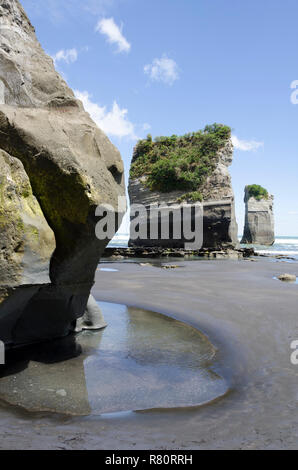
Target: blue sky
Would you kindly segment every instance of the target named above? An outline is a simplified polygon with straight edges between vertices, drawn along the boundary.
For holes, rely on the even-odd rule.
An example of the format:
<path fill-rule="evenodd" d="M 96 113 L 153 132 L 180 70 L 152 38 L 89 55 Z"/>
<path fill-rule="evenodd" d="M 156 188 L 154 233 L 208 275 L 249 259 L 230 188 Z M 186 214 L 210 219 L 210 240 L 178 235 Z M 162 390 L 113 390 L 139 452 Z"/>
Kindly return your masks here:
<path fill-rule="evenodd" d="M 36 29 L 37 35 L 46 52 L 54 57 L 58 69 L 85 104 L 89 111 L 119 149 L 124 159 L 127 177 L 133 148 L 138 137 L 176 134 L 194 131 L 216 121 L 232 126 L 236 147 L 231 171 L 236 200 L 236 209 L 240 234 L 243 228 L 244 207 L 243 196 L 245 185 L 255 183 L 265 186 L 275 197 L 276 235 L 298 235 L 298 104 L 291 102 L 291 83 L 298 78 L 298 0 L 251 0 L 247 2 L 236 0 L 83 0 L 21 0 L 23 5 Z"/>

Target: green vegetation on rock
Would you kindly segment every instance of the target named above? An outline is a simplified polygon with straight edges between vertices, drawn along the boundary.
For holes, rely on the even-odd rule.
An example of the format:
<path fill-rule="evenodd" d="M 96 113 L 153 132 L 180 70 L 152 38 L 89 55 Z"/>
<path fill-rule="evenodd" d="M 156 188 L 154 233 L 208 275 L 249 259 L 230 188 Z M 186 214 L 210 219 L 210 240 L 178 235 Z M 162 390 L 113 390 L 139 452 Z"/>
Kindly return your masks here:
<path fill-rule="evenodd" d="M 198 201 L 202 202 L 203 200 L 203 195 L 198 191 L 193 191 L 195 192 L 191 192 L 187 193 L 178 199 L 177 203 L 181 203 L 185 201 L 194 202 L 198 202 Z"/>
<path fill-rule="evenodd" d="M 253 197 L 257 200 L 266 199 L 268 199 L 269 195 L 268 191 L 266 189 L 259 185 L 255 184 L 251 185 L 248 185 L 247 188 L 247 193 L 249 197 Z"/>
<path fill-rule="evenodd" d="M 218 162 L 218 152 L 227 142 L 230 138 L 231 134 L 231 129 L 227 126 L 216 124 L 206 126 L 204 130 L 180 136 L 173 135 L 170 137 L 158 137 L 153 141 L 151 135 L 148 135 L 146 139 L 139 141 L 136 146 L 130 172 L 130 176 L 132 179 L 146 176 L 146 186 L 153 190 L 164 192 L 169 192 L 175 190 L 181 190 L 192 191 L 184 197 L 191 200 L 192 196 L 196 200 L 202 200 L 198 190 L 215 169 Z"/>

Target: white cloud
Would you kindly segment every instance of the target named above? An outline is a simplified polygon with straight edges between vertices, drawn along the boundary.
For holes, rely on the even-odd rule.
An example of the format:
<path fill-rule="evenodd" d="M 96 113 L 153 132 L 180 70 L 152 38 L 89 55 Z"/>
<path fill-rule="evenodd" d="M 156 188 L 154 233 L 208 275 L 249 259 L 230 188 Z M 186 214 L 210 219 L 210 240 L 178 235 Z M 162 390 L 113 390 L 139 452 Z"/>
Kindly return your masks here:
<path fill-rule="evenodd" d="M 259 148 L 263 147 L 264 146 L 264 142 L 260 142 L 252 140 L 250 141 L 241 140 L 236 137 L 238 136 L 232 135 L 232 142 L 235 148 L 242 151 L 255 151 Z"/>
<path fill-rule="evenodd" d="M 111 136 L 115 136 L 120 138 L 127 137 L 133 140 L 138 138 L 135 134 L 135 125 L 129 121 L 127 117 L 128 111 L 120 108 L 116 101 L 114 101 L 112 108 L 109 112 L 105 106 L 101 107 L 96 103 L 91 101 L 91 97 L 87 91 L 81 92 L 75 89 L 75 96 L 82 101 L 86 111 L 88 112 L 96 124 L 106 133 Z"/>
<path fill-rule="evenodd" d="M 102 18 L 98 23 L 95 30 L 106 36 L 108 42 L 113 44 L 117 44 L 118 48 L 118 52 L 129 52 L 131 48 L 131 45 L 122 34 L 122 27 L 118 27 L 113 18 Z"/>
<path fill-rule="evenodd" d="M 58 62 L 63 61 L 67 63 L 68 64 L 76 62 L 78 58 L 78 52 L 74 47 L 73 49 L 69 49 L 65 50 L 63 49 L 59 51 L 53 56 L 52 57 L 54 61 L 55 65 L 59 64 L 58 63 Z"/>
<path fill-rule="evenodd" d="M 168 58 L 165 54 L 160 58 L 155 58 L 152 63 L 144 66 L 144 72 L 149 75 L 151 80 L 164 82 L 165 84 L 172 85 L 179 77 L 179 72 L 177 63 L 172 59 Z"/>

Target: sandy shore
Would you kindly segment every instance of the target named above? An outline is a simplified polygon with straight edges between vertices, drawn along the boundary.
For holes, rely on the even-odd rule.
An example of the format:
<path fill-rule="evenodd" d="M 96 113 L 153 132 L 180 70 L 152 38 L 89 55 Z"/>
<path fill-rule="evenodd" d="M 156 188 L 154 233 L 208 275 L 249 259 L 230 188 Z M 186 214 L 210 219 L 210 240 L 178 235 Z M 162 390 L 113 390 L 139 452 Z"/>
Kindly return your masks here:
<path fill-rule="evenodd" d="M 0 410 L 0 449 L 224 449 L 298 449 L 298 366 L 291 365 L 290 358 L 291 352 L 290 343 L 298 338 L 298 285 L 286 284 L 272 278 L 284 272 L 298 274 L 298 264 L 259 259 L 254 262 L 248 260 L 234 261 L 180 261 L 181 268 L 169 270 L 129 263 L 112 263 L 117 272 L 98 271 L 93 293 L 98 300 L 129 305 L 164 313 L 194 326 L 206 334 L 218 349 L 216 367 L 230 383 L 230 391 L 227 396 L 210 405 L 198 408 L 163 411 L 151 411 L 90 418 L 70 418 L 20 412 L 12 408 Z"/>

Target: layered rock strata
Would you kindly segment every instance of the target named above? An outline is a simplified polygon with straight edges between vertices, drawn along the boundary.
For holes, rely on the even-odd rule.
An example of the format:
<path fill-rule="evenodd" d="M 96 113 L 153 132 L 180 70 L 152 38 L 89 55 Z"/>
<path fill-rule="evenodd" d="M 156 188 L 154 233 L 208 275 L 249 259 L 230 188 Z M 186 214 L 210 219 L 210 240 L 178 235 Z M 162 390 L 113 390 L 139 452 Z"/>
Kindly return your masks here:
<path fill-rule="evenodd" d="M 227 249 L 235 249 L 238 245 L 238 227 L 236 222 L 234 196 L 228 167 L 231 165 L 233 157 L 233 145 L 230 137 L 217 152 L 215 156 L 216 163 L 211 173 L 205 180 L 203 184 L 198 188 L 202 197 L 203 221 L 203 242 L 200 248 L 216 250 Z M 131 234 L 129 246 L 184 248 L 188 240 L 184 239 L 182 230 L 182 237 L 178 239 L 170 236 L 174 233 L 171 221 L 169 229 L 170 237 L 166 238 L 161 237 L 161 229 L 158 237 L 153 239 L 149 237 L 150 213 L 150 208 L 159 205 L 161 212 L 165 209 L 172 208 L 179 212 L 185 208 L 189 209 L 194 207 L 194 203 L 188 199 L 187 190 L 181 189 L 164 192 L 153 190 L 148 187 L 148 174 L 137 178 L 130 176 L 128 191 L 131 205 L 144 205 L 147 209 L 147 215 L 142 218 L 140 224 L 140 234 L 145 233 L 147 228 L 148 236 L 144 239 L 141 235 L 137 238 Z M 195 218 L 194 211 L 191 212 L 191 222 L 194 226 Z M 135 154 L 132 162 L 137 160 Z M 194 244 L 193 249 L 197 248 Z"/>
<path fill-rule="evenodd" d="M 273 207 L 273 196 L 268 194 L 266 197 L 257 198 L 250 195 L 249 186 L 245 187 L 245 195 L 244 199 L 245 205 L 245 223 L 243 237 L 240 243 L 247 244 L 254 244 L 270 246 L 274 244 L 275 240 L 274 218 Z"/>

